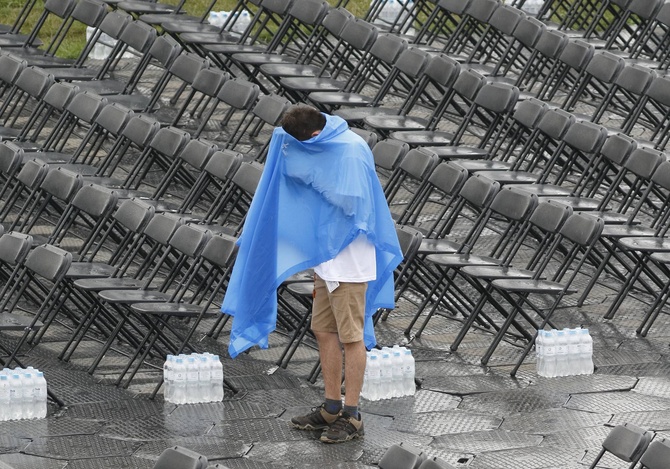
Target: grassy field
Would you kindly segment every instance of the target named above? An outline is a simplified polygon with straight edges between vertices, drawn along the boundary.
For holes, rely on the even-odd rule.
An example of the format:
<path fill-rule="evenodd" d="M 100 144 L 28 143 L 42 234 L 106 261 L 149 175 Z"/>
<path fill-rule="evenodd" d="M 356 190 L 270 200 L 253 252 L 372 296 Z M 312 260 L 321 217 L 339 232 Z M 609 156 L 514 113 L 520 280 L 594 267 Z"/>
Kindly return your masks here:
<path fill-rule="evenodd" d="M 59 49 L 57 55 L 63 57 L 72 58 L 76 57 L 82 49 L 85 42 L 85 27 L 80 24 L 75 24 L 72 29 L 67 39 Z M 0 0 L 0 23 L 9 24 L 13 23 L 26 0 Z M 39 38 L 46 42 L 55 34 L 61 20 L 51 15 L 51 17 L 40 30 Z M 201 16 L 211 0 L 186 0 L 185 12 Z M 44 0 L 38 0 L 21 32 L 27 33 L 31 30 L 43 10 Z M 369 5 L 369 0 L 350 0 L 346 8 L 357 16 L 362 16 L 366 11 Z M 219 0 L 214 7 L 214 11 L 226 10 L 236 3 L 236 0 Z M 177 5 L 179 0 L 159 0 L 163 3 Z M 337 5 L 337 0 L 330 0 L 330 4 Z"/>

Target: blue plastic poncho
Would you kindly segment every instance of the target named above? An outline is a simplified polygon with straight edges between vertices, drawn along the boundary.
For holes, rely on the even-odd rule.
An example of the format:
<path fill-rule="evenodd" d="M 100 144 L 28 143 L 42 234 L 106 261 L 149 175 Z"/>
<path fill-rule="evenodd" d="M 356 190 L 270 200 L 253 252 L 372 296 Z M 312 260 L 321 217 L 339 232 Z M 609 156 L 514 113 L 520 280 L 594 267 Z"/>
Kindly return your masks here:
<path fill-rule="evenodd" d="M 393 272 L 402 258 L 393 220 L 376 173 L 372 154 L 367 144 L 349 128 L 345 120 L 335 116 L 327 116 L 326 126 L 319 135 L 301 142 L 286 133 L 281 127 L 274 130 L 263 174 L 247 215 L 243 231 L 238 241 L 239 250 L 221 310 L 233 316 L 229 353 L 232 358 L 256 344 L 267 349 L 269 334 L 275 329 L 277 310 L 277 288 L 289 276 L 333 258 L 362 232 L 376 247 L 377 280 L 368 283 L 366 302 L 365 345 L 372 348 L 376 343 L 371 317 L 378 308 L 394 308 Z"/>

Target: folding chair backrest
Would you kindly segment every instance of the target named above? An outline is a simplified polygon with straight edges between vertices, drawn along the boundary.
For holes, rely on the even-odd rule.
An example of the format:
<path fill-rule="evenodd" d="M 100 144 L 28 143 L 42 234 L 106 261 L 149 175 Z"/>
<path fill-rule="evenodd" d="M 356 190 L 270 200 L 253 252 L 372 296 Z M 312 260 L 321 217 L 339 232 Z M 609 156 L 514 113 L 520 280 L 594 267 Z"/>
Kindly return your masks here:
<path fill-rule="evenodd" d="M 131 198 L 123 201 L 113 215 L 113 218 L 119 222 L 125 229 L 137 233 L 141 233 L 146 227 L 149 222 L 155 215 L 155 206 L 146 203 L 139 199 Z"/>
<path fill-rule="evenodd" d="M 212 154 L 212 155 L 205 166 L 204 171 L 224 181 L 232 178 L 242 163 L 242 154 L 228 150 L 219 150 Z"/>
<path fill-rule="evenodd" d="M 126 138 L 140 147 L 144 147 L 150 142 L 161 127 L 160 122 L 148 116 L 142 115 L 141 114 L 132 117 L 122 131 L 122 136 Z"/>
<path fill-rule="evenodd" d="M 515 39 L 528 48 L 533 48 L 546 28 L 546 25 L 534 17 L 524 17 L 526 18 L 521 18 L 517 26 L 512 33 Z"/>
<path fill-rule="evenodd" d="M 5 86 L 10 86 L 15 82 L 22 72 L 27 66 L 27 62 L 17 57 L 7 53 L 0 53 L 0 81 L 2 81 Z"/>
<path fill-rule="evenodd" d="M 493 199 L 495 195 L 499 191 L 500 187 L 499 183 L 498 183 L 478 174 L 474 174 L 473 176 L 469 177 L 459 192 L 459 196 L 474 206 L 479 207 L 487 206 Z"/>
<path fill-rule="evenodd" d="M 149 145 L 154 150 L 173 159 L 179 153 L 190 140 L 191 137 L 189 133 L 183 130 L 173 127 L 160 128 L 153 137 Z"/>
<path fill-rule="evenodd" d="M 410 148 L 408 144 L 397 140 L 389 139 L 379 141 L 372 149 L 372 152 L 376 168 L 389 172 L 393 171 L 402 160 L 409 150 Z"/>
<path fill-rule="evenodd" d="M 71 18 L 84 24 L 91 27 L 97 27 L 108 13 L 107 5 L 96 0 L 79 0 L 73 10 L 71 16 Z"/>
<path fill-rule="evenodd" d="M 222 267 L 228 266 L 234 258 L 237 251 L 236 238 L 225 234 L 218 234 L 211 237 L 202 251 L 201 256 L 217 266 Z"/>
<path fill-rule="evenodd" d="M 495 13 L 490 16 L 488 21 L 489 25 L 497 30 L 501 33 L 509 36 L 514 32 L 521 20 L 525 18 L 526 15 L 520 10 L 512 6 L 506 5 L 501 5 L 499 8 L 495 9 Z"/>
<path fill-rule="evenodd" d="M 31 235 L 18 232 L 11 232 L 4 233 L 0 238 L 0 261 L 10 266 L 14 266 L 23 262 L 26 257 L 32 248 L 33 242 L 33 238 Z"/>
<path fill-rule="evenodd" d="M 154 216 L 145 227 L 144 232 L 145 235 L 162 245 L 167 245 L 178 227 L 183 225 L 184 221 L 182 218 L 159 213 Z"/>
<path fill-rule="evenodd" d="M 587 154 L 599 152 L 607 137 L 608 133 L 605 127 L 586 121 L 577 121 L 568 128 L 563 138 L 564 142 L 571 147 Z"/>
<path fill-rule="evenodd" d="M 555 141 L 562 139 L 566 132 L 576 121 L 574 114 L 560 109 L 549 109 L 544 114 L 538 123 L 537 128 L 546 136 Z"/>
<path fill-rule="evenodd" d="M 566 221 L 561 228 L 560 232 L 562 236 L 581 246 L 587 246 L 592 244 L 601 234 L 604 224 L 603 220 L 597 217 L 586 214 L 573 213 Z"/>
<path fill-rule="evenodd" d="M 93 122 L 102 109 L 107 105 L 107 99 L 104 97 L 87 91 L 83 91 L 74 96 L 67 105 L 66 110 L 78 119 L 89 123 Z"/>
<path fill-rule="evenodd" d="M 253 115 L 259 118 L 264 123 L 273 126 L 277 126 L 279 123 L 285 111 L 291 106 L 291 102 L 287 99 L 274 94 L 269 94 L 260 96 L 252 111 Z"/>
<path fill-rule="evenodd" d="M 199 71 L 209 66 L 209 60 L 203 58 L 197 54 L 185 51 L 182 51 L 172 62 L 169 67 L 169 72 L 173 75 L 190 84 L 194 81 Z"/>
<path fill-rule="evenodd" d="M 218 149 L 218 145 L 203 139 L 193 139 L 188 141 L 179 154 L 179 158 L 193 167 L 199 170 L 203 170 L 210 158 Z"/>
<path fill-rule="evenodd" d="M 147 53 L 157 38 L 157 33 L 156 29 L 141 21 L 133 21 L 126 25 L 119 36 L 119 40 L 121 43 L 142 54 Z"/>
<path fill-rule="evenodd" d="M 670 459 L 670 440 L 664 438 L 660 439 L 654 439 L 641 457 L 639 461 L 643 469 L 661 469 L 666 468 Z"/>
<path fill-rule="evenodd" d="M 52 245 L 45 244 L 36 247 L 29 253 L 24 263 L 25 267 L 37 275 L 51 282 L 56 283 L 60 281 L 66 273 L 72 262 L 72 254 L 64 250 Z"/>
<path fill-rule="evenodd" d="M 206 457 L 186 448 L 175 446 L 174 447 L 168 448 L 162 452 L 152 469 L 204 469 L 208 466 L 208 461 Z"/>
<path fill-rule="evenodd" d="M 254 194 L 259 183 L 262 172 L 262 167 L 258 164 L 243 162 L 235 173 L 232 179 L 232 182 L 246 193 L 250 195 Z"/>
<path fill-rule="evenodd" d="M 100 31 L 105 33 L 113 39 L 119 39 L 122 32 L 132 21 L 131 15 L 119 10 L 115 10 L 108 13 L 102 20 L 99 26 Z"/>
<path fill-rule="evenodd" d="M 230 75 L 228 73 L 216 68 L 204 68 L 198 71 L 191 85 L 194 90 L 204 94 L 205 95 L 211 97 L 216 96 L 223 84 L 230 79 Z"/>
<path fill-rule="evenodd" d="M 28 67 L 21 72 L 15 83 L 17 87 L 30 96 L 36 99 L 40 99 L 51 87 L 55 82 L 53 75 L 49 74 L 47 69 L 43 69 L 38 67 Z"/>
<path fill-rule="evenodd" d="M 522 220 L 528 218 L 537 205 L 538 201 L 535 195 L 521 191 L 517 191 L 512 188 L 508 188 L 504 186 L 496 195 L 490 205 L 491 211 L 512 220 Z"/>
<path fill-rule="evenodd" d="M 39 188 L 51 196 L 67 203 L 79 190 L 83 184 L 83 179 L 81 175 L 61 168 L 55 168 L 48 173 Z"/>
<path fill-rule="evenodd" d="M 183 254 L 189 257 L 194 257 L 199 256 L 213 234 L 208 230 L 198 227 L 190 225 L 182 225 L 177 228 L 174 234 L 170 239 L 169 244 Z"/>
<path fill-rule="evenodd" d="M 114 135 L 119 135 L 126 126 L 135 113 L 130 109 L 118 103 L 109 103 L 102 109 L 101 109 L 95 120 L 95 124 L 99 126 L 106 131 Z"/>
<path fill-rule="evenodd" d="M 88 184 L 81 187 L 72 200 L 72 205 L 82 211 L 95 218 L 102 217 L 111 212 L 117 206 L 118 198 L 117 194 L 112 190 L 93 184 Z"/>
<path fill-rule="evenodd" d="M 601 154 L 612 163 L 621 166 L 637 146 L 636 140 L 624 134 L 619 133 L 608 136 L 601 149 Z"/>
<path fill-rule="evenodd" d="M 554 234 L 558 233 L 560 229 L 568 218 L 574 212 L 570 206 L 551 200 L 546 201 L 541 201 L 533 212 L 529 219 L 530 223 L 538 228 L 541 232 L 546 233 Z"/>

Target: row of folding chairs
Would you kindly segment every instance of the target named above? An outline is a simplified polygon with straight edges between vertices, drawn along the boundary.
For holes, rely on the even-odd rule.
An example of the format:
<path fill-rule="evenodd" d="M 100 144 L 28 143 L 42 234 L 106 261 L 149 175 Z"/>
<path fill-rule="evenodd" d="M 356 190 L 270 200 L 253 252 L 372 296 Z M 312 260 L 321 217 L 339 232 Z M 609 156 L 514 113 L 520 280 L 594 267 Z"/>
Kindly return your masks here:
<path fill-rule="evenodd" d="M 442 145 L 429 149 L 412 149 L 413 155 L 395 166 L 392 163 L 390 179 L 386 186 L 387 196 L 393 208 L 398 194 L 407 188 L 407 179 L 401 177 L 400 169 L 407 170 L 407 166 L 426 161 L 426 180 L 444 166 L 436 164 L 438 159 L 461 158 L 462 169 L 456 169 L 459 174 L 482 173 L 468 179 L 487 186 L 489 189 L 482 191 L 481 194 L 506 194 L 498 198 L 491 195 L 489 202 L 498 200 L 493 209 L 481 205 L 473 205 L 477 201 L 465 200 L 455 203 L 458 206 L 466 207 L 474 212 L 467 214 L 477 222 L 468 229 L 459 247 L 452 246 L 458 255 L 464 254 L 457 250 L 463 246 L 470 248 L 468 240 L 478 240 L 482 232 L 492 229 L 492 222 L 500 223 L 504 208 L 510 206 L 503 202 L 504 198 L 522 197 L 529 201 L 548 194 L 544 193 L 528 195 L 528 192 L 509 188 L 513 182 L 518 181 L 521 176 L 528 177 L 526 190 L 531 187 L 528 183 L 544 183 L 543 191 L 550 189 L 548 182 L 561 187 L 564 183 L 570 183 L 579 191 L 566 184 L 568 189 L 555 195 L 557 200 L 525 203 L 528 209 L 524 215 L 528 220 L 514 220 L 511 230 L 528 230 L 537 237 L 546 236 L 552 240 L 553 250 L 548 245 L 545 254 L 547 259 L 555 257 L 559 245 L 564 247 L 572 244 L 579 246 L 575 251 L 575 262 L 590 261 L 592 264 L 603 265 L 608 271 L 615 272 L 611 259 L 601 254 L 606 251 L 593 252 L 595 248 L 589 244 L 601 239 L 602 222 L 577 214 L 567 218 L 572 221 L 563 231 L 555 227 L 552 236 L 540 234 L 540 225 L 533 225 L 528 219 L 536 212 L 529 209 L 533 205 L 542 206 L 543 210 L 553 209 L 569 210 L 571 205 L 579 208 L 574 201 L 568 205 L 559 202 L 559 195 L 581 195 L 582 193 L 595 196 L 600 189 L 602 193 L 602 181 L 618 180 L 603 168 L 613 169 L 608 156 L 600 156 L 591 162 L 590 155 L 599 152 L 606 142 L 611 142 L 607 148 L 615 148 L 615 137 L 623 141 L 628 141 L 626 136 L 603 131 L 603 127 L 584 121 L 575 122 L 574 116 L 560 109 L 550 108 L 537 100 L 519 100 L 520 90 L 511 84 L 488 82 L 485 76 L 468 68 L 468 66 L 452 60 L 444 54 L 435 54 L 433 49 L 429 52 L 420 47 L 412 47 L 407 39 L 393 34 L 380 33 L 377 27 L 372 27 L 366 21 L 348 18 L 333 42 L 333 51 L 318 57 L 317 62 L 303 63 L 314 67 L 320 59 L 326 65 L 343 59 L 351 70 L 343 69 L 342 81 L 323 74 L 328 70 L 321 65 L 315 76 L 300 80 L 301 76 L 277 80 L 274 84 L 268 77 L 273 76 L 267 72 L 272 65 L 302 65 L 297 63 L 258 63 L 251 53 L 246 57 L 223 51 L 223 43 L 220 51 L 207 50 L 207 59 L 196 57 L 192 51 L 182 51 L 174 56 L 174 64 L 178 58 L 184 57 L 182 67 L 166 66 L 167 79 L 178 75 L 177 70 L 190 70 L 189 64 L 200 63 L 202 65 L 187 86 L 195 87 L 195 77 L 206 70 L 222 79 L 222 86 L 241 81 L 223 76 L 225 71 L 213 72 L 210 66 L 201 60 L 211 60 L 221 66 L 230 67 L 228 73 L 245 69 L 245 77 L 254 80 L 254 74 L 263 74 L 264 79 L 256 78 L 255 84 L 259 89 L 269 82 L 280 87 L 279 91 L 292 101 L 309 100 L 316 103 L 318 94 L 306 94 L 302 85 L 311 81 L 316 86 L 326 85 L 326 93 L 342 94 L 346 89 L 347 99 L 356 100 L 369 105 L 370 102 L 381 105 L 383 98 L 389 95 L 382 91 L 365 102 L 365 94 L 357 93 L 376 81 L 379 90 L 391 91 L 391 95 L 407 100 L 409 110 L 419 102 L 426 109 L 439 112 L 435 122 L 444 122 L 442 119 L 446 115 L 455 123 L 453 132 L 429 133 L 428 139 L 405 141 L 415 147 L 427 142 Z M 158 167 L 162 182 L 155 190 L 152 198 L 161 199 L 166 193 L 171 193 L 177 185 L 191 186 L 194 189 L 184 198 L 184 208 L 194 208 L 203 199 L 202 194 L 215 200 L 220 196 L 224 206 L 230 209 L 234 197 L 222 187 L 211 188 L 206 184 L 218 178 L 213 172 L 202 170 L 206 167 L 201 164 L 197 172 L 184 171 L 184 163 L 174 156 L 181 155 L 180 150 L 188 147 L 207 147 L 179 128 L 172 127 L 160 128 L 160 125 L 152 127 L 144 115 L 133 116 L 126 111 L 126 115 L 131 116 L 116 132 L 132 132 L 123 136 L 123 144 L 115 142 L 111 147 L 126 150 L 132 145 L 136 152 L 130 173 L 118 186 L 117 192 L 124 197 L 134 195 L 129 192 L 121 194 L 122 190 L 137 189 L 138 182 L 143 180 L 149 172 L 155 171 Z M 444 269 L 434 261 L 442 258 L 430 260 L 430 256 L 425 257 L 405 271 L 404 278 L 407 280 L 400 288 L 416 288 L 423 292 L 427 300 L 437 305 L 447 305 L 467 317 L 469 321 L 487 324 L 497 330 L 495 340 L 499 340 L 512 329 L 515 334 L 523 338 L 528 346 L 532 346 L 532 330 L 551 321 L 551 313 L 538 318 L 532 315 L 538 313 L 533 308 L 515 297 L 517 292 L 512 287 L 506 290 L 498 284 L 496 292 L 515 307 L 512 314 L 505 307 L 496 308 L 497 312 L 503 315 L 504 323 L 502 325 L 488 317 L 488 312 L 483 311 L 484 304 L 495 300 L 487 289 L 492 287 L 470 282 L 469 288 L 480 287 L 481 304 L 466 301 L 470 297 L 459 290 L 461 288 L 451 269 Z M 71 142 L 72 136 L 76 134 L 73 129 L 78 129 L 82 124 L 97 137 L 101 129 L 91 116 L 88 120 L 82 118 L 85 111 L 95 108 L 99 109 L 99 115 L 107 116 L 121 107 L 119 103 L 112 105 L 100 98 L 90 94 L 74 93 L 73 104 L 69 108 L 64 106 L 55 113 L 60 114 L 55 134 L 62 139 L 57 142 Z M 130 324 L 112 327 L 110 333 L 118 327 L 127 336 L 127 340 L 138 340 L 129 327 L 138 327 L 144 334 L 137 345 L 136 354 L 151 353 L 153 345 L 166 346 L 166 338 L 153 330 L 150 335 L 147 334 L 151 325 L 133 317 Z M 381 132 L 381 136 L 403 137 L 404 124 L 412 120 L 401 115 L 403 127 L 383 126 L 375 118 L 384 120 L 384 115 L 365 115 L 357 121 L 363 126 Z M 466 19 L 457 18 L 454 29 L 479 31 L 481 24 L 470 14 L 475 11 L 468 1 Z M 530 242 L 528 237 L 508 237 L 509 245 L 488 257 L 500 257 L 521 249 L 524 242 Z M 270 50 L 265 46 L 252 52 L 275 56 L 280 50 L 284 57 L 290 57 L 289 51 L 294 44 L 278 41 Z M 272 2 L 261 2 L 255 18 L 275 18 L 277 27 L 289 28 L 278 15 L 271 14 Z M 119 305 L 100 307 L 100 319 L 110 319 L 114 312 L 123 318 L 131 313 Z M 440 217 L 444 235 L 455 226 L 459 226 L 469 217 L 455 216 L 451 218 L 446 214 Z M 6 196 L 24 198 L 24 192 L 17 194 L 19 172 L 7 178 L 12 188 Z M 117 175 L 118 168 L 112 160 L 102 166 L 108 172 L 95 173 L 96 177 Z M 626 171 L 619 184 L 612 184 L 614 195 L 607 192 L 602 197 L 620 197 L 616 192 L 622 181 L 633 181 L 636 176 Z M 482 137 L 478 146 L 468 149 L 453 147 L 468 138 Z M 159 138 L 149 139 L 139 136 L 138 129 L 154 128 Z M 317 10 L 325 21 L 336 10 L 340 16 L 346 18 L 341 8 Z M 166 50 L 177 50 L 170 47 L 170 36 L 158 36 L 151 45 L 164 44 Z M 558 129 L 557 122 L 563 121 L 571 124 L 565 133 L 552 138 L 552 132 Z M 417 225 L 420 218 L 419 212 L 403 212 L 401 220 L 410 220 Z M 151 36 L 151 29 L 140 26 L 141 17 L 128 22 L 127 29 L 133 24 L 134 28 L 148 32 L 147 36 Z M 410 185 L 410 193 L 425 194 L 428 186 L 424 184 Z M 453 80 L 453 82 L 440 82 L 441 77 L 427 75 L 440 70 L 451 70 L 445 80 Z M 582 230 L 587 225 L 591 233 L 585 240 L 575 234 L 575 226 Z M 17 103 L 17 98 L 12 96 L 14 83 L 10 80 L 5 96 L 11 96 L 6 102 Z M 421 122 L 413 130 L 434 132 L 437 128 Z M 475 50 L 484 49 L 484 44 L 490 40 L 485 38 L 475 40 Z M 317 35 L 297 36 L 297 41 L 317 41 Z M 409 145 L 382 142 L 386 147 L 409 149 Z M 250 41 L 250 46 L 260 46 L 258 38 L 246 38 L 240 44 Z M 523 124 L 532 115 L 542 116 L 530 126 Z M 37 172 L 35 168 L 39 163 L 23 161 L 23 166 Z M 45 89 L 45 97 L 53 87 L 59 85 L 60 90 L 72 85 L 65 86 L 61 82 Z M 539 261 L 543 268 L 555 268 L 556 263 Z M 293 21 L 298 18 L 298 8 L 288 10 Z M 287 315 L 286 328 L 298 330 Z M 54 198 L 50 195 L 47 207 L 58 207 Z M 230 173 L 233 176 L 242 168 L 252 168 L 252 164 L 241 164 L 238 170 Z M 632 193 L 640 198 L 647 190 L 646 187 Z M 174 35 L 180 39 L 188 34 L 210 34 L 210 33 L 177 33 Z M 154 100 L 153 95 L 149 99 L 153 104 L 143 110 L 149 110 L 161 100 Z M 594 136 L 592 141 L 578 138 L 586 133 Z M 576 171 L 584 176 L 583 179 L 575 181 L 573 177 Z M 19 222 L 26 228 L 31 226 L 31 221 L 23 220 Z M 472 128 L 487 129 L 489 132 L 471 132 Z M 216 153 L 210 145 L 209 162 Z M 332 104 L 324 99 L 320 103 L 327 103 L 328 106 L 342 106 L 342 104 Z M 418 276 L 409 275 L 415 269 L 423 274 Z M 638 153 L 645 153 L 644 148 L 635 148 L 637 158 Z M 505 185 L 505 191 L 495 190 L 496 186 Z M 568 290 L 555 294 L 559 300 Z M 418 207 L 418 199 L 407 207 Z M 239 218 L 243 219 L 244 205 L 239 212 Z M 410 132 L 405 135 L 408 139 L 417 135 Z M 310 88 L 324 94 L 323 88 Z M 300 84 L 292 89 L 289 85 L 294 78 L 293 84 Z M 419 63 L 419 67 L 411 69 L 412 63 Z M 114 132 L 113 129 L 105 128 L 104 133 Z M 40 148 L 64 149 L 64 146 Z M 501 164 L 506 162 L 498 160 L 507 158 L 509 165 Z M 25 199 L 26 201 L 43 200 L 41 198 Z M 520 174 L 521 168 L 531 176 Z M 247 132 L 236 131 L 236 137 Z M 301 315 L 293 315 L 293 319 L 305 317 Z M 291 37 L 290 28 L 284 37 Z M 20 216 L 16 213 L 8 213 L 7 216 Z M 23 70 L 16 75 L 17 80 L 23 73 Z M 19 150 L 10 148 L 15 155 Z M 492 346 L 491 353 L 495 349 L 495 342 Z M 95 107 L 90 104 L 98 100 Z M 394 109 L 390 112 L 402 114 Z M 33 223 L 41 217 L 31 219 Z M 536 218 L 541 220 L 545 219 L 539 215 Z M 479 161 L 471 159 L 479 156 Z M 534 152 L 538 157 L 531 158 Z M 95 158 L 86 162 L 95 162 Z M 620 256 L 614 260 L 623 260 Z M 228 50 L 233 50 L 237 43 Z M 451 166 L 452 171 L 457 163 Z M 653 155 L 653 151 L 645 150 Z M 448 20 L 453 22 L 455 17 Z M 419 134 L 423 138 L 426 134 Z"/>

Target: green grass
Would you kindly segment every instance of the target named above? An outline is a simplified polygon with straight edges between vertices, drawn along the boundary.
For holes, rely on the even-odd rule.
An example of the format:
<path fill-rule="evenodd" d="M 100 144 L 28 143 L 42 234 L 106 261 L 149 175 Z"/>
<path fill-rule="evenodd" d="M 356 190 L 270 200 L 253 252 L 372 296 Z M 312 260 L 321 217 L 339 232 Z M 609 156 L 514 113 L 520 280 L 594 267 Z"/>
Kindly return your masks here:
<path fill-rule="evenodd" d="M 80 23 L 73 26 L 67 38 L 57 51 L 58 56 L 69 58 L 76 58 L 85 45 L 85 27 Z M 0 23 L 12 24 L 26 0 L 0 0 Z M 56 32 L 61 20 L 51 14 L 49 19 L 41 29 L 38 37 L 47 44 Z M 44 0 L 38 0 L 21 32 L 29 33 L 43 10 Z M 185 12 L 195 15 L 201 15 L 211 0 L 186 0 Z M 350 0 L 347 9 L 357 16 L 361 16 L 366 12 L 369 5 L 369 0 Z M 228 10 L 235 4 L 237 0 L 219 0 L 214 7 L 214 11 Z M 163 3 L 177 5 L 179 0 L 159 0 Z M 336 0 L 329 0 L 332 5 L 336 4 Z"/>

